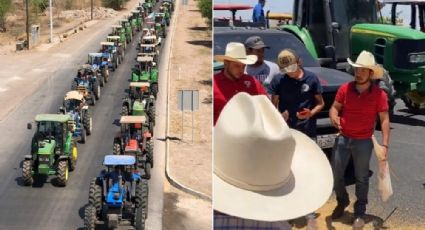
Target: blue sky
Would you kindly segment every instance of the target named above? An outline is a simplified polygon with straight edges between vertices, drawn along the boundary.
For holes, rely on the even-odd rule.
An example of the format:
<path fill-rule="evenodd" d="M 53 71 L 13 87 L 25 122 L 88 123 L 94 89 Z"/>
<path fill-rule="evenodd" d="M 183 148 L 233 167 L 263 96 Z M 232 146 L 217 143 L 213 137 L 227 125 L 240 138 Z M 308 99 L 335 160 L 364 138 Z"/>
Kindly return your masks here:
<path fill-rule="evenodd" d="M 270 12 L 288 13 L 292 13 L 293 0 L 266 0 L 265 11 L 270 10 Z M 213 0 L 214 4 L 225 3 L 241 4 L 245 4 L 253 6 L 259 1 L 257 0 Z M 410 6 L 397 6 L 397 11 L 404 11 L 401 15 L 403 19 L 405 25 L 409 25 L 407 24 L 410 23 Z M 237 16 L 241 16 L 244 19 L 251 19 L 252 15 L 252 10 L 243 10 L 236 13 Z M 229 11 L 214 11 L 214 17 L 228 17 L 231 15 Z M 391 5 L 386 5 L 382 10 L 383 16 L 390 16 L 391 9 Z M 418 25 L 418 20 L 417 23 Z"/>

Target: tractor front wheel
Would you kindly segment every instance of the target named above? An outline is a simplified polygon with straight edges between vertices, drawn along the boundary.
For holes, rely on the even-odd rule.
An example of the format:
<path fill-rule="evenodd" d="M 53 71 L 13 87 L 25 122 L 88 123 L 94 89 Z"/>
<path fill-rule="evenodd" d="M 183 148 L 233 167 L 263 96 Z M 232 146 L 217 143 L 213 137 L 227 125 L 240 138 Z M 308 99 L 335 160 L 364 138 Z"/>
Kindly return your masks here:
<path fill-rule="evenodd" d="M 148 114 L 149 122 L 152 122 L 155 126 L 155 105 L 151 105 L 147 112 Z M 152 132 L 154 130 L 148 130 Z"/>
<path fill-rule="evenodd" d="M 121 148 L 119 143 L 114 143 L 113 148 L 113 154 L 116 155 L 120 155 L 121 153 Z"/>
<path fill-rule="evenodd" d="M 93 91 L 94 95 L 96 100 L 99 100 L 100 96 L 100 87 L 98 82 L 96 81 L 94 82 Z"/>
<path fill-rule="evenodd" d="M 96 99 L 94 94 L 92 93 L 90 97 L 91 105 L 94 106 L 95 106 L 96 102 Z"/>
<path fill-rule="evenodd" d="M 26 160 L 23 162 L 22 171 L 22 177 L 24 184 L 24 185 L 28 186 L 33 184 L 32 166 L 32 161 L 30 160 Z"/>
<path fill-rule="evenodd" d="M 86 139 L 87 139 L 86 135 L 86 131 L 84 127 L 82 127 L 81 130 L 81 137 L 80 141 L 82 144 L 86 143 Z"/>
<path fill-rule="evenodd" d="M 124 116 L 128 116 L 129 114 L 128 107 L 124 105 L 123 107 L 122 105 L 122 110 L 121 115 Z"/>
<path fill-rule="evenodd" d="M 157 98 L 158 90 L 158 84 L 156 83 L 154 84 L 152 84 L 152 89 L 151 87 L 152 94 L 155 98 L 156 99 Z"/>
<path fill-rule="evenodd" d="M 68 161 L 64 160 L 63 160 L 58 163 L 57 175 L 58 173 L 58 184 L 61 186 L 66 186 L 66 184 L 68 180 L 68 176 L 69 170 L 68 165 Z"/>
<path fill-rule="evenodd" d="M 90 230 L 94 230 L 96 225 L 96 209 L 92 205 L 88 205 L 87 207 L 86 205 L 84 216 L 84 225 L 85 229 Z"/>

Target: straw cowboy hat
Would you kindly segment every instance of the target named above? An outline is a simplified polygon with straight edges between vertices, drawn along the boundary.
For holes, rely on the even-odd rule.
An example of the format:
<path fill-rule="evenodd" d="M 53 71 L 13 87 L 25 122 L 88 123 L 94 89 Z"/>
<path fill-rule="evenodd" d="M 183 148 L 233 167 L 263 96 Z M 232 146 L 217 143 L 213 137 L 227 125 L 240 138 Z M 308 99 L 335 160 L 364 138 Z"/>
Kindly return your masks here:
<path fill-rule="evenodd" d="M 292 219 L 308 214 L 318 209 L 327 201 L 331 194 L 333 185 L 333 177 L 330 165 L 325 155 L 317 144 L 306 135 L 296 130 L 290 129 L 282 117 L 266 96 L 251 96 L 246 93 L 239 93 L 232 98 L 224 108 L 214 129 L 213 206 L 215 210 L 230 215 L 246 219 L 265 221 L 276 221 Z"/>
<path fill-rule="evenodd" d="M 376 63 L 375 59 L 372 53 L 371 53 L 367 51 L 362 51 L 358 57 L 357 56 L 356 62 L 354 62 L 349 58 L 347 58 L 348 63 L 352 66 L 355 67 L 365 68 L 369 69 L 373 71 L 373 76 L 370 78 L 375 79 L 381 79 L 383 76 L 384 72 L 382 67 Z"/>
<path fill-rule="evenodd" d="M 241 43 L 231 42 L 227 44 L 225 52 L 225 55 L 215 55 L 215 60 L 220 62 L 224 62 L 225 60 L 242 63 L 248 65 L 254 64 L 257 60 L 257 56 L 255 55 L 247 55 L 246 52 L 244 45 Z"/>

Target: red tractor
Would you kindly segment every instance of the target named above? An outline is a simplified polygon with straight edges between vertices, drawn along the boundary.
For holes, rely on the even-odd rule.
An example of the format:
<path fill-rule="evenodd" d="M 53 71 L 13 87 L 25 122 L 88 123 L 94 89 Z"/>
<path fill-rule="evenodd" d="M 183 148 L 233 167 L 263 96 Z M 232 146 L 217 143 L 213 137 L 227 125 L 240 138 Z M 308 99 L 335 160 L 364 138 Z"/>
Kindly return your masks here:
<path fill-rule="evenodd" d="M 122 116 L 120 120 L 121 130 L 114 139 L 113 150 L 113 154 L 118 155 L 131 155 L 135 156 L 136 160 L 136 166 L 141 169 L 143 169 L 145 173 L 142 177 L 146 179 L 150 179 L 150 171 L 153 166 L 153 140 L 152 135 L 146 122 L 145 116 Z"/>

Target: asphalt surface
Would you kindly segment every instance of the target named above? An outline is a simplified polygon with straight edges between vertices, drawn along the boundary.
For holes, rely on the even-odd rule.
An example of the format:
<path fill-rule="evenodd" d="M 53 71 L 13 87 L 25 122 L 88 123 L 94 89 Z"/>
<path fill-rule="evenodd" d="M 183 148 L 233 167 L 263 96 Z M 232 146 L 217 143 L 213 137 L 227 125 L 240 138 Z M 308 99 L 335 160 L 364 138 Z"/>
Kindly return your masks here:
<path fill-rule="evenodd" d="M 70 90 L 72 77 L 76 74 L 78 64 L 85 63 L 88 52 L 96 52 L 99 48 L 99 42 L 105 40 L 106 36 L 111 30 L 109 29 L 91 35 L 91 39 L 82 40 L 77 37 L 71 39 L 70 43 L 79 43 L 78 51 L 56 47 L 52 48 L 58 58 L 57 64 L 59 68 L 48 75 L 47 79 L 36 92 L 27 98 L 0 122 L 0 150 L 0 229 L 78 229 L 83 227 L 84 208 L 88 201 L 88 191 L 90 182 L 103 168 L 102 164 L 104 155 L 112 152 L 113 137 L 119 130 L 118 122 L 120 117 L 121 103 L 129 83 L 131 68 L 135 63 L 137 40 L 133 39 L 133 43 L 126 51 L 125 61 L 111 75 L 109 81 L 105 87 L 101 88 L 101 98 L 92 109 L 93 123 L 93 132 L 85 144 L 78 144 L 78 162 L 75 170 L 69 174 L 69 180 L 66 187 L 57 187 L 54 182 L 54 176 L 49 177 L 46 182 L 36 181 L 32 187 L 23 186 L 21 178 L 21 168 L 24 155 L 29 154 L 31 140 L 34 130 L 26 130 L 26 124 L 34 119 L 35 115 L 41 113 L 57 113 L 66 92 Z M 147 229 L 161 229 L 162 219 L 163 175 L 163 151 L 160 141 L 155 141 L 155 164 L 149 184 L 150 188 L 149 201 L 149 213 L 147 224 Z M 163 113 L 157 119 L 157 124 L 164 120 L 165 95 L 160 92 L 158 99 L 162 103 L 157 103 L 158 113 Z M 165 129 L 163 125 L 156 126 L 154 134 L 163 135 Z M 166 78 L 160 76 L 160 91 L 165 85 Z M 164 64 L 160 62 L 159 71 L 165 73 Z"/>
<path fill-rule="evenodd" d="M 395 108 L 395 114 L 391 119 L 391 130 L 389 154 L 389 159 L 393 191 L 393 196 L 385 203 L 382 202 L 379 195 L 376 176 L 378 172 L 377 166 L 376 157 L 372 155 L 372 160 L 370 166 L 374 173 L 370 181 L 369 204 L 367 208 L 367 214 L 383 219 L 386 219 L 393 209 L 397 208 L 386 222 L 391 226 L 397 229 L 403 229 L 403 226 L 413 226 L 417 229 L 425 229 L 425 127 L 425 115 L 415 115 L 409 114 L 403 102 L 398 99 Z M 350 201 L 355 202 L 354 190 L 354 186 L 350 186 Z M 378 131 L 374 133 L 381 142 L 381 132 Z"/>

